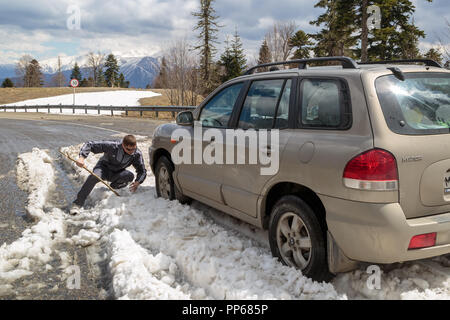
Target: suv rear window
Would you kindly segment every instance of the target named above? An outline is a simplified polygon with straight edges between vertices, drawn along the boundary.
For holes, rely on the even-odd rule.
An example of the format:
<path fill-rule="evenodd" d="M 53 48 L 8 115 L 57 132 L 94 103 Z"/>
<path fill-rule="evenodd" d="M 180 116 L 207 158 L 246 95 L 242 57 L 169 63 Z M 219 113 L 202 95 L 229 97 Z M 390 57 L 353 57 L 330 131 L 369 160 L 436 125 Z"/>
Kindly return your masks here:
<path fill-rule="evenodd" d="M 383 76 L 377 79 L 375 83 L 378 96 L 387 124 L 392 131 L 399 134 L 414 135 L 441 134 L 450 133 L 450 74 L 442 73 L 405 73 L 405 81 L 401 81 L 393 75 Z"/>

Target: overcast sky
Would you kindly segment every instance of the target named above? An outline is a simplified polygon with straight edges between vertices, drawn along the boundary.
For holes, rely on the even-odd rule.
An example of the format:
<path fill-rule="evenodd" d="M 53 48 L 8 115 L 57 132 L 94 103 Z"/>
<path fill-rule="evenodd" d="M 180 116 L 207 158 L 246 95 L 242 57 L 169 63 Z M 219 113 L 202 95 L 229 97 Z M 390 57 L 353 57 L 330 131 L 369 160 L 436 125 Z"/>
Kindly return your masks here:
<path fill-rule="evenodd" d="M 146 55 L 157 56 L 175 39 L 185 37 L 191 41 L 195 41 L 195 34 L 192 30 L 196 20 L 190 14 L 197 9 L 199 0 L 112 0 L 108 1 L 80 0 L 34 0 L 30 1 L 16 0 L 0 0 L 0 63 L 14 63 L 21 55 L 28 53 L 40 60 L 55 57 L 59 55 L 77 56 L 92 51 L 112 52 L 124 56 L 142 56 Z M 242 39 L 247 56 L 256 56 L 263 37 L 274 21 L 294 20 L 300 28 L 307 32 L 313 32 L 318 30 L 308 23 L 324 11 L 313 7 L 317 0 L 216 0 L 214 5 L 223 27 L 220 32 L 219 40 L 222 44 L 227 34 L 232 34 L 236 26 Z M 437 43 L 437 38 L 445 32 L 445 19 L 450 20 L 450 0 L 434 0 L 432 4 L 424 0 L 413 0 L 417 8 L 414 18 L 417 25 L 427 33 L 427 38 L 421 41 L 421 48 L 425 49 Z M 76 22 L 72 5 L 77 5 L 80 10 L 80 29 L 68 28 L 67 21 Z"/>

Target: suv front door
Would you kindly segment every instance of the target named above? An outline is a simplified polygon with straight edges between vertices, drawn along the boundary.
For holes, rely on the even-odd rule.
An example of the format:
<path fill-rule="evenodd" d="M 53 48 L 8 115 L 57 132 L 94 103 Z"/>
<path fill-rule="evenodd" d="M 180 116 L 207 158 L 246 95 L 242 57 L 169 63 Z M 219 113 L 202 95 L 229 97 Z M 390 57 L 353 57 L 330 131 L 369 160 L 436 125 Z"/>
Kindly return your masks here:
<path fill-rule="evenodd" d="M 200 154 L 193 149 L 191 155 L 192 163 L 178 165 L 178 169 L 177 178 L 183 193 L 187 191 L 216 202 L 222 204 L 221 187 L 223 178 L 222 171 L 223 164 L 217 163 L 205 163 L 204 155 L 206 148 L 216 147 L 216 150 L 223 147 L 220 142 L 211 137 L 204 136 L 212 131 L 219 132 L 225 138 L 225 131 L 229 126 L 233 111 L 238 103 L 241 91 L 244 86 L 244 82 L 240 82 L 231 85 L 224 88 L 207 101 L 200 112 L 196 126 L 201 124 L 201 127 L 192 127 L 188 128 L 192 138 L 192 146 L 196 144 L 201 146 L 201 159 L 199 159 Z M 194 131 L 200 132 L 202 136 L 195 136 Z"/>

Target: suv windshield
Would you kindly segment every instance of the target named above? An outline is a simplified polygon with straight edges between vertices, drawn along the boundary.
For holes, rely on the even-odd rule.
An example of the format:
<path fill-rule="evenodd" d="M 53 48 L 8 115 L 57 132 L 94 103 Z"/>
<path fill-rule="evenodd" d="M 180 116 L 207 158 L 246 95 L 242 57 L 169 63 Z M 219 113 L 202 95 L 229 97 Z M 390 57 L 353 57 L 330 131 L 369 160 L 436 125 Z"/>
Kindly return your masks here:
<path fill-rule="evenodd" d="M 416 135 L 450 133 L 450 74 L 442 73 L 405 73 L 405 81 L 398 80 L 394 75 L 382 76 L 376 80 L 376 88 L 379 100 L 387 123 L 390 129 L 395 133 Z"/>

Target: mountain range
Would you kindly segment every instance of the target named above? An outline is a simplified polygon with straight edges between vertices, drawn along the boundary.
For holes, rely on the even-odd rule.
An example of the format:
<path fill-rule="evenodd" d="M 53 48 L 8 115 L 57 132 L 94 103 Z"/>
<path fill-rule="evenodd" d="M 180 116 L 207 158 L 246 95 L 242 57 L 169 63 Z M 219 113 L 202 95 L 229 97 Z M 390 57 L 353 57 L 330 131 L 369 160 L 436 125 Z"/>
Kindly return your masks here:
<path fill-rule="evenodd" d="M 151 85 L 156 77 L 159 73 L 160 63 L 160 59 L 148 56 L 140 57 L 126 57 L 116 56 L 121 71 L 124 75 L 126 80 L 130 82 L 130 87 L 139 88 L 144 88 L 148 85 Z M 89 68 L 87 68 L 87 56 L 71 57 L 65 56 L 61 58 L 61 69 L 68 83 L 69 81 L 73 66 L 77 62 L 79 66 L 83 77 L 88 78 L 89 76 Z M 44 75 L 44 86 L 51 86 L 52 79 L 55 75 L 58 69 L 58 58 L 43 60 L 39 62 L 42 71 Z M 6 78 L 10 78 L 14 81 L 16 76 L 14 64 L 0 64 L 0 84 Z"/>

